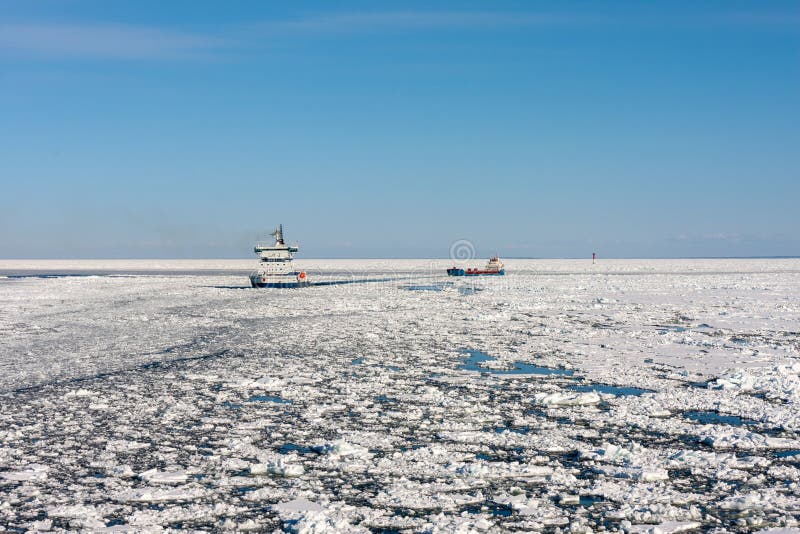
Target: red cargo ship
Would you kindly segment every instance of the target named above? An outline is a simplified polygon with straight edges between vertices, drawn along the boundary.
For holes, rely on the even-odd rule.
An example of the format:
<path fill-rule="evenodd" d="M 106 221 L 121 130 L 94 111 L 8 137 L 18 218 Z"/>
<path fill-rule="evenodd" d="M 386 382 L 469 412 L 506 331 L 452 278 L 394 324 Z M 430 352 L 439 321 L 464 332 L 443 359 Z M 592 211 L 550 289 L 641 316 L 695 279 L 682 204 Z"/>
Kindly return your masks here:
<path fill-rule="evenodd" d="M 473 276 L 490 275 L 501 276 L 505 274 L 504 265 L 498 257 L 493 257 L 488 262 L 484 269 L 471 268 L 465 269 L 453 266 L 455 267 L 447 269 L 447 274 L 450 276 Z"/>

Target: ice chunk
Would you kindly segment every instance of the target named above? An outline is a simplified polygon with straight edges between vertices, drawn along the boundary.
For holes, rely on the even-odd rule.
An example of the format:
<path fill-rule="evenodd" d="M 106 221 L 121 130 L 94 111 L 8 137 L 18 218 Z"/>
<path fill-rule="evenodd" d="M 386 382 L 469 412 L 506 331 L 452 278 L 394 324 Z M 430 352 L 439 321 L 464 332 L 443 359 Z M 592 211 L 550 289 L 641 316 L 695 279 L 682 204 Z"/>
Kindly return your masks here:
<path fill-rule="evenodd" d="M 739 369 L 727 373 L 708 383 L 708 387 L 712 389 L 736 389 L 744 391 L 752 391 L 755 381 L 752 375 L 745 370 Z"/>
<path fill-rule="evenodd" d="M 249 468 L 250 473 L 254 475 L 265 474 L 270 474 L 287 477 L 295 477 L 300 476 L 305 472 L 304 467 L 300 464 L 289 461 L 285 458 L 280 458 L 280 457 L 261 464 L 252 464 Z"/>
<path fill-rule="evenodd" d="M 544 405 L 552 405 L 575 406 L 598 404 L 601 400 L 599 396 L 595 391 L 582 393 L 564 393 L 560 392 L 550 393 L 538 393 L 533 396 L 536 403 Z"/>
<path fill-rule="evenodd" d="M 720 428 L 712 427 L 708 425 L 709 430 L 705 434 L 701 435 L 701 441 L 715 448 L 760 449 L 794 449 L 800 447 L 800 441 L 788 438 L 782 438 L 767 436 L 739 428 L 726 427 Z"/>
<path fill-rule="evenodd" d="M 638 476 L 639 479 L 645 482 L 650 482 L 668 480 L 669 478 L 668 472 L 664 469 L 656 468 L 642 468 Z"/>
<path fill-rule="evenodd" d="M 108 468 L 107 471 L 108 476 L 123 478 L 130 478 L 136 475 L 129 465 L 117 465 Z"/>
<path fill-rule="evenodd" d="M 88 397 L 97 396 L 98 393 L 85 389 L 81 388 L 77 390 L 71 390 L 67 392 L 64 396 L 65 399 L 74 398 L 84 398 Z"/>
<path fill-rule="evenodd" d="M 601 448 L 595 451 L 584 453 L 584 456 L 605 462 L 616 463 L 627 462 L 637 457 L 644 449 L 637 443 L 633 443 L 626 447 L 612 444 L 606 442 L 602 444 Z"/>
<path fill-rule="evenodd" d="M 315 447 L 315 449 L 322 453 L 335 458 L 342 457 L 351 457 L 369 458 L 372 456 L 368 449 L 357 444 L 350 443 L 344 439 L 339 439 L 332 442 L 327 443 L 321 446 Z"/>
<path fill-rule="evenodd" d="M 119 492 L 116 496 L 116 500 L 120 502 L 157 502 L 180 501 L 192 501 L 203 497 L 208 493 L 204 490 L 196 487 L 185 487 L 167 490 L 158 488 L 143 487 Z"/>
<path fill-rule="evenodd" d="M 323 507 L 319 504 L 299 496 L 298 498 L 272 505 L 272 509 L 279 512 L 318 512 L 323 510 Z"/>
<path fill-rule="evenodd" d="M 155 484 L 179 484 L 183 483 L 187 480 L 188 476 L 186 472 L 177 470 L 173 471 L 160 471 L 156 469 L 152 469 L 147 471 L 146 471 L 139 474 L 139 478 L 148 483 Z"/>
<path fill-rule="evenodd" d="M 21 470 L 16 470 L 0 472 L 0 478 L 10 481 L 20 482 L 33 481 L 41 481 L 47 478 L 49 467 L 44 465 L 36 464 L 31 464 Z"/>
<path fill-rule="evenodd" d="M 751 493 L 753 494 L 737 495 L 731 496 L 721 503 L 720 507 L 724 509 L 743 511 L 741 510 L 761 509 L 768 505 L 768 499 L 766 499 L 764 495 L 757 493 Z"/>
<path fill-rule="evenodd" d="M 669 521 L 654 525 L 631 525 L 627 530 L 628 532 L 638 534 L 673 534 L 683 532 L 691 531 L 699 528 L 703 524 L 693 521 L 686 521 L 682 522 L 674 521 Z"/>
<path fill-rule="evenodd" d="M 563 505 L 578 505 L 580 501 L 580 495 L 574 494 L 565 494 L 567 493 L 559 495 L 559 503 Z"/>
<path fill-rule="evenodd" d="M 124 440 L 109 440 L 106 444 L 106 450 L 114 452 L 120 452 L 125 453 L 147 448 L 151 446 L 149 443 Z"/>

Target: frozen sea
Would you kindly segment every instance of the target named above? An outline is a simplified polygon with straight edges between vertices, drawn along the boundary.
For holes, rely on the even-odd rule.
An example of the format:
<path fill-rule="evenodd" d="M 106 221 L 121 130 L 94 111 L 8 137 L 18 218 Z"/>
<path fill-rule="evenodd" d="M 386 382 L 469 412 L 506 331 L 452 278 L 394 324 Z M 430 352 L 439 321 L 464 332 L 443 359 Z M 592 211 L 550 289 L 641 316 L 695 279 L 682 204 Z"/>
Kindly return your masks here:
<path fill-rule="evenodd" d="M 450 260 L 296 260 L 322 286 L 298 289 L 249 289 L 247 275 L 253 260 L 0 261 L 0 530 L 192 531 L 395 532 L 616 531 L 639 532 L 796 530 L 800 509 L 800 259 L 774 260 L 601 260 L 508 260 L 506 277 L 452 278 L 442 275 Z"/>

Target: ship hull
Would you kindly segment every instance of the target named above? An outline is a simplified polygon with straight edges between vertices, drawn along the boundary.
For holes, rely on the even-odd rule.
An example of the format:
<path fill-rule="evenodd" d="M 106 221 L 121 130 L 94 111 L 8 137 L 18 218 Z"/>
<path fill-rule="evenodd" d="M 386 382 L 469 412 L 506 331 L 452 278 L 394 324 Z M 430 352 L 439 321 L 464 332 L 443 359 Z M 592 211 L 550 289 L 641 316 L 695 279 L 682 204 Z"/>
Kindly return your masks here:
<path fill-rule="evenodd" d="M 491 270 L 475 270 L 455 268 L 450 268 L 452 269 L 447 269 L 447 274 L 450 276 L 501 276 L 505 275 L 505 270 L 501 269 L 497 271 Z"/>
<path fill-rule="evenodd" d="M 310 282 L 256 282 L 251 279 L 251 286 L 255 288 L 297 288 L 306 287 L 310 286 Z"/>
<path fill-rule="evenodd" d="M 288 275 L 282 276 L 269 275 L 265 276 L 259 273 L 253 273 L 250 277 L 251 286 L 255 288 L 294 288 L 307 287 L 312 284 L 306 279 L 304 280 L 299 280 L 297 275 L 300 273 L 292 273 Z"/>

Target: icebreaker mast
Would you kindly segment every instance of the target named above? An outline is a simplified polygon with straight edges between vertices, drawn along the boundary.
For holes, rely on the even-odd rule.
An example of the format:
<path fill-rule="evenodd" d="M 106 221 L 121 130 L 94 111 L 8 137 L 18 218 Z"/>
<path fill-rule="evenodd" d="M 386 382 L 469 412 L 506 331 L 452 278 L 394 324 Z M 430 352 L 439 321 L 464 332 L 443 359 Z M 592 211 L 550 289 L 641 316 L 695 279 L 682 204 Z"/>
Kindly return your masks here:
<path fill-rule="evenodd" d="M 283 233 L 282 224 L 279 224 L 279 227 L 271 234 L 276 240 L 276 245 L 283 245 L 285 244 L 283 236 Z"/>

